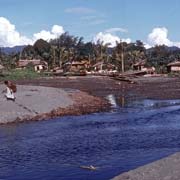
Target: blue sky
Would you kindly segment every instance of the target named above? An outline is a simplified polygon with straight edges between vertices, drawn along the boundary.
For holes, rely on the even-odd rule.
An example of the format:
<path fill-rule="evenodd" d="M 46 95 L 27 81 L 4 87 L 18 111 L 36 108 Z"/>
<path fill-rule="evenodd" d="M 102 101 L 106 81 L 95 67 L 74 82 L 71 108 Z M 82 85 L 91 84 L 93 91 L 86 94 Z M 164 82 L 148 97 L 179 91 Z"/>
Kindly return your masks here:
<path fill-rule="evenodd" d="M 99 32 L 103 33 L 98 36 L 103 38 L 108 33 L 113 36 L 106 36 L 105 40 L 107 41 L 108 37 L 111 39 L 115 36 L 116 38 L 129 39 L 132 41 L 139 39 L 148 44 L 148 38 L 149 34 L 153 33 L 153 28 L 155 31 L 149 39 L 149 43 L 152 45 L 161 41 L 164 43 L 170 43 L 167 45 L 179 44 L 180 38 L 179 34 L 180 30 L 179 20 L 180 16 L 180 0 L 0 0 L 0 16 L 8 20 L 11 24 L 15 25 L 15 31 L 21 35 L 32 39 L 34 34 L 43 31 L 41 30 L 51 31 L 52 25 L 58 25 L 63 27 L 64 31 L 68 31 L 70 34 L 84 37 L 86 41 L 95 38 Z M 5 40 L 5 37 L 1 38 L 2 33 L 1 32 L 1 20 L 0 23 L 0 45 L 2 46 Z M 110 28 L 112 30 L 107 32 Z"/>

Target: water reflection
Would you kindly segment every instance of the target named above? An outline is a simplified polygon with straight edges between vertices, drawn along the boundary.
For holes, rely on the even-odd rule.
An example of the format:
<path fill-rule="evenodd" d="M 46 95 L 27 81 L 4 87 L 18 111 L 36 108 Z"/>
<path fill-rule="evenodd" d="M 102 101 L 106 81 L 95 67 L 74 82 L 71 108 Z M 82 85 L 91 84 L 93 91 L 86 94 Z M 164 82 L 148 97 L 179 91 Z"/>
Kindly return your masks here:
<path fill-rule="evenodd" d="M 126 97 L 122 96 L 120 98 L 120 105 L 123 109 L 125 106 L 125 98 Z"/>
<path fill-rule="evenodd" d="M 109 94 L 106 98 L 109 102 L 113 108 L 117 108 L 118 107 L 115 96 L 113 94 Z"/>
<path fill-rule="evenodd" d="M 142 109 L 145 110 L 157 109 L 165 107 L 177 106 L 180 105 L 180 101 L 179 99 L 173 100 L 162 100 L 144 99 L 137 99 L 132 95 L 133 96 L 128 96 L 128 98 L 124 95 L 122 94 L 119 96 L 112 94 L 110 94 L 106 96 L 106 98 L 109 102 L 111 105 L 112 109 L 116 111 L 120 111 L 131 108 L 142 110 Z"/>
<path fill-rule="evenodd" d="M 125 96 L 121 95 L 123 96 L 118 97 L 113 94 L 108 94 L 110 95 L 106 96 L 106 98 L 109 102 L 110 103 L 112 108 L 114 109 L 123 108 L 125 107 L 127 102 L 126 103 L 126 99 Z"/>
<path fill-rule="evenodd" d="M 145 109 L 158 109 L 163 107 L 176 106 L 180 105 L 180 100 L 157 100 L 147 99 L 145 100 L 137 101 L 133 101 L 128 103 L 128 107 L 142 108 Z"/>

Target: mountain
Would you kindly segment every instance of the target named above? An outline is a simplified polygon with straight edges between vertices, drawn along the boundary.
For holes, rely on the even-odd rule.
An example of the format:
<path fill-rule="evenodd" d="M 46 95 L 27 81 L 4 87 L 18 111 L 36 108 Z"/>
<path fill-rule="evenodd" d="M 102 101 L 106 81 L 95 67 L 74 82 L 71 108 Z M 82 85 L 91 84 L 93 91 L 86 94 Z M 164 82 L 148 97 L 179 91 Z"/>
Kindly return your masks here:
<path fill-rule="evenodd" d="M 165 46 L 164 44 L 165 50 L 166 50 L 170 52 L 180 51 L 180 48 L 175 46 Z M 150 48 L 145 51 L 149 53 L 151 52 L 156 48 L 154 47 Z"/>
<path fill-rule="evenodd" d="M 0 48 L 2 52 L 6 53 L 7 54 L 16 53 L 20 52 L 25 48 L 23 47 L 27 47 L 24 45 L 23 46 L 19 46 L 9 47 L 2 47 Z"/>
<path fill-rule="evenodd" d="M 167 50 L 171 52 L 178 51 L 180 51 L 180 48 L 179 48 L 175 46 L 170 46 L 172 47 L 167 47 Z"/>

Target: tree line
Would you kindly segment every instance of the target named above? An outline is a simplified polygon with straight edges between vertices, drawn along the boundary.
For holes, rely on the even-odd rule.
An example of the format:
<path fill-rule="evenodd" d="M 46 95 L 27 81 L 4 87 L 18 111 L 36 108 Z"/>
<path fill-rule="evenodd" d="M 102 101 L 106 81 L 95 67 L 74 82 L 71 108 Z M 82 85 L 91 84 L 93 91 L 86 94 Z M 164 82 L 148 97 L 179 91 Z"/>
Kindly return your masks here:
<path fill-rule="evenodd" d="M 63 68 L 61 67 L 68 62 L 87 60 L 92 65 L 93 65 L 99 62 L 110 63 L 116 66 L 119 71 L 126 71 L 132 69 L 132 65 L 136 63 L 141 61 L 145 61 L 147 67 L 154 66 L 157 72 L 165 73 L 167 64 L 173 61 L 180 59 L 180 49 L 176 47 L 168 47 L 164 45 L 156 46 L 149 49 L 145 48 L 143 43 L 139 39 L 135 42 L 130 43 L 122 42 L 117 42 L 115 47 L 111 48 L 110 49 L 109 44 L 103 44 L 105 43 L 99 40 L 97 43 L 89 42 L 84 42 L 83 37 L 78 37 L 70 35 L 67 31 L 56 39 L 53 39 L 48 42 L 44 40 L 40 39 L 35 42 L 34 45 L 29 45 L 24 48 L 22 52 L 16 53 L 6 54 L 0 50 L 0 63 L 7 68 L 11 69 L 16 67 L 16 64 L 19 59 L 40 59 L 45 60 L 48 64 L 50 68 L 57 67 Z"/>

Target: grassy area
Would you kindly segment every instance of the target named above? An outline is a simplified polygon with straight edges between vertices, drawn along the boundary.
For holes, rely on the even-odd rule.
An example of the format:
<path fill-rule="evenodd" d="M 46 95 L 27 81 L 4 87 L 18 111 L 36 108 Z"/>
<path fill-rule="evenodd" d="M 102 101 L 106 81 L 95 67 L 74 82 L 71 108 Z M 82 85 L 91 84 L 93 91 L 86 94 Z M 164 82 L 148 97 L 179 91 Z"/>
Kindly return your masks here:
<path fill-rule="evenodd" d="M 21 70 L 12 70 L 4 72 L 1 73 L 0 80 L 13 80 L 28 79 L 33 79 L 38 78 L 44 76 L 46 76 L 42 73 L 38 73 L 30 69 L 25 69 Z"/>

